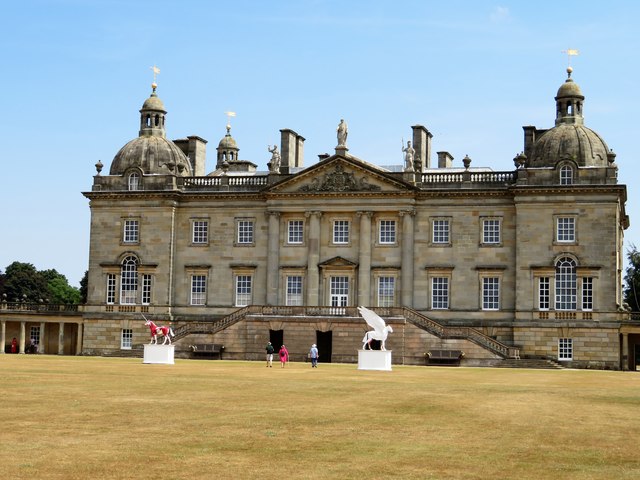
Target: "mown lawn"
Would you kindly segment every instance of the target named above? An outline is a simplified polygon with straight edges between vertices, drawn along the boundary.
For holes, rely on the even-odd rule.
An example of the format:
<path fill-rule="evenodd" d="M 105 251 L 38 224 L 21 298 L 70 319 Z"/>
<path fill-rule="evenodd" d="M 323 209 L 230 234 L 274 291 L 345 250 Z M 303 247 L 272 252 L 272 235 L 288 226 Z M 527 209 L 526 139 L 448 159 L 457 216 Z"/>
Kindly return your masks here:
<path fill-rule="evenodd" d="M 268 368 L 261 362 L 176 360 L 176 365 L 146 365 L 139 359 L 13 355 L 0 356 L 2 378 L 0 420 L 0 461 L 5 479 L 254 479 L 277 478 L 304 479 L 363 479 L 387 478 L 410 479 L 640 479 L 638 444 L 640 437 L 640 373 L 633 372 L 427 367 L 394 366 L 392 372 L 360 371 L 352 364 L 320 364 L 317 370 L 302 362 Z"/>

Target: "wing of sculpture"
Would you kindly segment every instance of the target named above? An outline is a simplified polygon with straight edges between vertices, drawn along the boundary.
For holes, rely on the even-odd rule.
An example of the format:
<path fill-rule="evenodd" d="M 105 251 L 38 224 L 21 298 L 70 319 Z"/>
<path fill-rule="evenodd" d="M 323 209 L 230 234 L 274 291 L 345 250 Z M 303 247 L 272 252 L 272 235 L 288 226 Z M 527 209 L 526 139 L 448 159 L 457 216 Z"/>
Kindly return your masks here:
<path fill-rule="evenodd" d="M 360 306 L 358 310 L 369 326 L 370 326 L 377 332 L 382 334 L 386 325 L 385 321 L 379 316 L 374 312 L 364 307 Z"/>

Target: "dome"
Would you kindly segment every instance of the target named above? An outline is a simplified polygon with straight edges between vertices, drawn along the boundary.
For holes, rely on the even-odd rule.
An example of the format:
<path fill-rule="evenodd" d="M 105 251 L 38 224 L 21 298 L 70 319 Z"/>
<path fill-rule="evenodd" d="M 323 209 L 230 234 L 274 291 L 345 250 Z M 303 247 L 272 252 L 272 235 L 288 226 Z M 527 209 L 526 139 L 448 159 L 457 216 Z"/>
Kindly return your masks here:
<path fill-rule="evenodd" d="M 219 143 L 218 148 L 227 149 L 238 149 L 236 141 L 232 137 L 229 132 L 228 132 Z"/>
<path fill-rule="evenodd" d="M 141 169 L 144 174 L 174 174 L 182 176 L 191 175 L 191 166 L 187 157 L 177 145 L 161 136 L 141 136 L 124 145 L 115 156 L 111 164 L 110 175 L 123 175 L 129 168 L 136 167 Z"/>
<path fill-rule="evenodd" d="M 530 157 L 528 167 L 554 167 L 560 160 L 573 160 L 579 166 L 607 166 L 609 149 L 604 141 L 597 133 L 581 124 L 560 124 L 547 131 L 534 142 Z"/>
<path fill-rule="evenodd" d="M 576 97 L 584 99 L 584 97 L 578 84 L 574 82 L 570 75 L 563 84 L 559 88 L 556 96 L 556 100 L 563 98 L 572 97 Z"/>
<path fill-rule="evenodd" d="M 164 105 L 160 98 L 156 95 L 155 90 L 148 99 L 144 103 L 141 110 L 154 110 L 161 111 L 166 113 Z"/>

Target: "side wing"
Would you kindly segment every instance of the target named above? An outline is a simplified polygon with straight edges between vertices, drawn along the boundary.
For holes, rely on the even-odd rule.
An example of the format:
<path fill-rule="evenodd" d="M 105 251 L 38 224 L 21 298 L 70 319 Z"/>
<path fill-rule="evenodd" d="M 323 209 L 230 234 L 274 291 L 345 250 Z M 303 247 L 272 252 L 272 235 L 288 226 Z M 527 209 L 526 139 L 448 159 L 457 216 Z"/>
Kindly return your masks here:
<path fill-rule="evenodd" d="M 382 334 L 386 325 L 385 321 L 379 316 L 374 312 L 364 307 L 360 306 L 358 310 L 361 315 L 370 327 L 371 327 L 377 332 Z"/>

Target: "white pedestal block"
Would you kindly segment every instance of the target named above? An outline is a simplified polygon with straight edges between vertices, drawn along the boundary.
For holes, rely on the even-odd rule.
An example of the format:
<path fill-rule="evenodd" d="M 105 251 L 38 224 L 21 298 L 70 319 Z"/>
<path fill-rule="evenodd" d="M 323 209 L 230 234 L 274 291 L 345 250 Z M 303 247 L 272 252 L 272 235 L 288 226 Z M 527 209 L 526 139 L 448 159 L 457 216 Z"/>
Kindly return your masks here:
<path fill-rule="evenodd" d="M 174 345 L 167 345 L 145 344 L 144 347 L 144 356 L 143 363 L 148 364 L 174 364 Z"/>
<path fill-rule="evenodd" d="M 375 350 L 358 350 L 358 370 L 382 370 L 391 371 L 392 357 L 392 351 L 386 350 L 387 351 Z"/>

